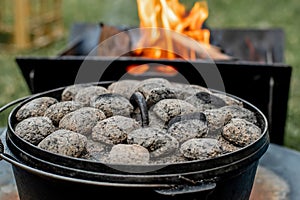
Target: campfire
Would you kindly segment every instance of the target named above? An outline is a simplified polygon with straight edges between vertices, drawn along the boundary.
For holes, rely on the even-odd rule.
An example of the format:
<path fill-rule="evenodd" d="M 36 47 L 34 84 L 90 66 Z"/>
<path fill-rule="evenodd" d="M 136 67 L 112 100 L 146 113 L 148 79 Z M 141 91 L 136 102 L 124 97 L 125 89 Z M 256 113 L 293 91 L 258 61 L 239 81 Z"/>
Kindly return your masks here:
<path fill-rule="evenodd" d="M 127 51 L 131 52 L 125 55 L 155 59 L 181 59 L 190 60 L 201 59 L 224 60 L 232 59 L 231 57 L 221 52 L 220 48 L 211 44 L 210 43 L 210 30 L 204 27 L 205 20 L 208 18 L 208 5 L 206 1 L 202 1 L 196 2 L 191 10 L 188 12 L 184 5 L 177 0 L 137 0 L 138 13 L 140 21 L 139 34 L 140 35 L 123 32 L 116 27 L 102 24 L 102 32 L 99 41 L 100 45 L 103 41 L 110 44 L 101 46 L 98 51 L 98 56 L 116 56 L 121 51 L 127 50 Z M 115 35 L 118 34 L 117 37 L 112 39 L 111 36 Z M 117 44 L 121 42 L 122 46 Z M 106 41 L 108 38 L 111 42 Z"/>

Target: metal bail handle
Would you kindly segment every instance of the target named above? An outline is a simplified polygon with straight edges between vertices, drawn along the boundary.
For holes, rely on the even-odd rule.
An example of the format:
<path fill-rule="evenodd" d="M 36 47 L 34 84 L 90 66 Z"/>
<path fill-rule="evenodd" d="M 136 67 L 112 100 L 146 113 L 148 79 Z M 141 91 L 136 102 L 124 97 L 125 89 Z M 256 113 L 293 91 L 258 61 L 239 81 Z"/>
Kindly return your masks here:
<path fill-rule="evenodd" d="M 3 158 L 2 159 L 2 155 L 4 152 L 4 146 L 0 138 L 0 162 Z"/>
<path fill-rule="evenodd" d="M 134 105 L 134 106 L 139 108 L 140 110 L 142 122 L 142 127 L 148 127 L 149 125 L 149 116 L 146 102 L 144 96 L 139 92 L 134 92 L 130 98 L 130 103 Z"/>

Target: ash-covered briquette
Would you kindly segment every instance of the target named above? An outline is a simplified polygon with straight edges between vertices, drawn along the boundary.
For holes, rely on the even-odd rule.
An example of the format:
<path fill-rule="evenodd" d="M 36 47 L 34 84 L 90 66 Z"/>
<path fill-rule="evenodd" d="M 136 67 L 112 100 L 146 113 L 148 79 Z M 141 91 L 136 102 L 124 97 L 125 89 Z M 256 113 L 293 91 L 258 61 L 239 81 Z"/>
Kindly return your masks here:
<path fill-rule="evenodd" d="M 56 130 L 54 125 L 53 125 L 51 120 L 47 117 L 32 117 L 25 119 L 17 124 L 15 128 L 15 132 L 18 136 L 32 144 L 36 145 L 46 137 Z"/>
<path fill-rule="evenodd" d="M 150 78 L 140 82 L 136 87 L 134 92 L 140 92 L 144 96 L 146 101 L 149 108 L 154 104 L 161 99 L 168 97 L 166 96 L 168 95 L 173 97 L 173 92 L 170 90 L 171 84 L 168 80 L 161 78 Z"/>
<path fill-rule="evenodd" d="M 78 84 L 67 86 L 63 91 L 61 95 L 61 100 L 64 101 L 70 101 L 74 100 L 75 97 L 79 90 L 80 90 L 86 87 L 92 86 L 92 84 L 88 84 L 89 83 L 85 84 Z"/>
<path fill-rule="evenodd" d="M 87 143 L 85 150 L 85 155 L 82 157 L 86 159 L 100 161 L 105 162 L 108 156 L 109 149 L 112 147 L 100 142 L 96 142 L 88 138 Z"/>
<path fill-rule="evenodd" d="M 131 118 L 127 117 L 121 116 L 116 115 L 98 122 L 94 128 L 92 130 L 92 140 L 102 142 L 108 144 L 117 144 L 122 143 L 127 140 L 127 135 L 132 131 L 136 129 L 140 128 L 140 124 L 135 120 Z"/>
<path fill-rule="evenodd" d="M 46 110 L 52 105 L 58 102 L 58 100 L 54 98 L 50 97 L 40 97 L 30 101 L 25 104 L 17 111 L 16 115 L 16 119 L 19 121 L 21 121 L 27 118 L 32 117 L 43 116 Z"/>
<path fill-rule="evenodd" d="M 123 96 L 128 99 L 130 99 L 131 95 L 134 93 L 135 89 L 140 82 L 141 81 L 135 80 L 120 80 L 118 81 L 113 83 L 108 86 L 108 92 L 119 94 Z"/>
<path fill-rule="evenodd" d="M 217 138 L 220 136 L 223 126 L 232 118 L 229 116 L 224 114 L 220 108 L 218 109 L 211 109 L 203 111 L 204 115 L 205 114 L 208 126 L 208 131 L 207 136 L 213 138 Z"/>
<path fill-rule="evenodd" d="M 82 104 L 78 102 L 70 101 L 62 101 L 64 102 L 59 102 L 50 106 L 45 112 L 44 116 L 47 117 L 49 117 L 52 121 L 54 125 L 58 126 L 59 122 L 65 115 L 78 109 L 82 107 Z"/>
<path fill-rule="evenodd" d="M 176 99 L 177 97 L 174 90 L 173 90 L 169 88 L 164 87 L 160 87 L 158 88 L 154 88 L 148 91 L 142 91 L 142 93 L 144 96 L 148 107 L 150 107 L 157 103 L 158 102 L 163 99 Z"/>
<path fill-rule="evenodd" d="M 243 103 L 240 101 L 229 96 L 225 94 L 218 93 L 214 93 L 212 94 L 220 98 L 225 102 L 227 106 L 238 106 L 243 107 Z"/>
<path fill-rule="evenodd" d="M 208 127 L 206 121 L 204 121 L 197 119 L 191 119 L 189 120 L 183 120 L 172 124 L 169 128 L 167 132 L 167 133 L 175 138 L 181 143 L 193 138 L 199 138 L 203 136 L 207 133 L 208 129 Z"/>
<path fill-rule="evenodd" d="M 127 98 L 119 94 L 110 93 L 106 93 L 95 97 L 96 98 L 91 99 L 91 106 L 96 108 L 99 109 L 105 113 L 106 117 L 110 117 L 115 115 L 119 115 L 127 117 L 130 117 L 133 111 L 133 107 Z"/>
<path fill-rule="evenodd" d="M 241 147 L 236 146 L 231 143 L 222 136 L 220 135 L 218 138 L 218 140 L 221 146 L 223 151 L 222 154 L 230 153 L 233 152 L 238 151 Z"/>
<path fill-rule="evenodd" d="M 244 119 L 250 122 L 255 124 L 257 121 L 255 114 L 251 111 L 247 109 L 237 105 L 233 105 L 229 106 L 225 106 L 217 109 L 213 109 L 205 110 L 203 113 L 205 114 L 208 124 L 209 129 L 208 134 L 208 136 L 215 138 L 216 138 L 220 135 L 225 124 L 229 122 L 232 118 L 239 118 Z"/>
<path fill-rule="evenodd" d="M 181 115 L 178 115 L 171 119 L 168 123 L 168 128 L 173 124 L 181 121 L 194 120 L 199 120 L 205 122 L 203 123 L 207 123 L 206 117 L 204 113 L 202 112 L 194 112 L 190 113 Z"/>
<path fill-rule="evenodd" d="M 75 132 L 67 130 L 61 129 L 54 132 L 41 141 L 38 145 L 38 147 L 53 153 L 56 153 L 62 155 L 74 157 L 78 157 L 82 154 L 85 149 L 87 143 L 87 139 L 85 136 Z"/>
<path fill-rule="evenodd" d="M 210 109 L 214 109 L 222 107 L 227 105 L 226 104 L 225 101 L 218 97 L 213 94 L 205 92 L 200 92 L 185 99 L 185 101 L 195 106 L 200 111 L 204 111 Z"/>
<path fill-rule="evenodd" d="M 146 148 L 150 152 L 150 156 L 154 158 L 163 156 L 175 153 L 179 146 L 179 144 L 177 140 L 173 137 L 158 129 L 157 129 L 149 127 L 147 128 L 143 128 L 137 129 L 128 134 L 127 139 L 127 143 L 130 144 L 137 144 L 142 146 Z"/>
<path fill-rule="evenodd" d="M 140 92 L 145 98 L 146 104 L 147 102 L 147 107 L 149 108 L 158 102 L 163 99 L 176 99 L 177 97 L 175 93 L 175 91 L 168 87 L 163 86 L 166 84 L 154 83 L 150 83 L 139 86 L 135 91 L 138 92 Z"/>
<path fill-rule="evenodd" d="M 150 155 L 147 149 L 139 145 L 133 144 L 134 145 L 126 144 L 118 144 L 113 146 L 109 154 L 108 159 L 108 163 L 113 164 L 119 164 L 134 165 L 138 164 L 143 165 L 148 164 L 150 159 Z"/>
<path fill-rule="evenodd" d="M 233 118 L 237 118 L 244 119 L 250 122 L 255 124 L 257 123 L 257 119 L 255 113 L 245 108 L 239 106 L 233 105 L 231 106 L 225 106 L 221 108 L 220 107 L 220 112 L 223 113 L 224 117 L 225 115 L 227 119 Z"/>
<path fill-rule="evenodd" d="M 167 129 L 167 122 L 163 121 L 158 115 L 154 114 L 156 113 L 152 110 L 154 109 L 150 109 L 148 112 L 149 118 L 149 126 L 155 128 L 165 130 L 163 129 Z"/>
<path fill-rule="evenodd" d="M 143 80 L 137 85 L 136 89 L 140 87 L 142 87 L 147 86 L 148 88 L 163 87 L 171 87 L 172 85 L 167 79 L 161 78 L 149 78 L 144 80 Z"/>
<path fill-rule="evenodd" d="M 211 93 L 211 91 L 204 87 L 198 85 L 178 83 L 173 82 L 171 87 L 175 92 L 178 99 L 184 100 L 189 97 L 195 95 L 197 93 L 202 92 Z"/>
<path fill-rule="evenodd" d="M 91 134 L 93 128 L 97 123 L 97 122 L 106 118 L 105 114 L 100 110 L 95 108 L 89 107 L 84 107 L 67 114 L 60 120 L 59 124 L 59 128 L 64 129 L 70 130 L 87 136 Z"/>
<path fill-rule="evenodd" d="M 75 96 L 74 99 L 74 101 L 82 103 L 85 106 L 90 106 L 90 104 L 91 100 L 97 96 L 101 95 L 102 94 L 108 93 L 108 91 L 105 87 L 99 86 L 88 86 L 90 87 L 85 87 L 79 90 Z"/>
<path fill-rule="evenodd" d="M 177 99 L 164 99 L 155 104 L 153 108 L 153 112 L 161 119 L 166 122 L 167 122 L 172 118 L 178 115 L 186 114 L 194 112 L 197 112 L 197 108 L 191 104 L 185 101 Z"/>
<path fill-rule="evenodd" d="M 261 135 L 261 129 L 252 123 L 245 120 L 244 119 L 232 118 L 224 127 L 222 133 L 223 137 L 230 142 L 237 146 L 243 147 L 250 144 L 258 139 Z"/>
<path fill-rule="evenodd" d="M 222 152 L 223 151 L 219 142 L 217 139 L 207 138 L 203 138 L 195 139 L 196 138 L 188 140 L 181 145 L 180 150 L 180 151 L 183 155 L 185 157 L 192 160 L 200 160 L 204 159 L 213 158 L 219 156 Z"/>

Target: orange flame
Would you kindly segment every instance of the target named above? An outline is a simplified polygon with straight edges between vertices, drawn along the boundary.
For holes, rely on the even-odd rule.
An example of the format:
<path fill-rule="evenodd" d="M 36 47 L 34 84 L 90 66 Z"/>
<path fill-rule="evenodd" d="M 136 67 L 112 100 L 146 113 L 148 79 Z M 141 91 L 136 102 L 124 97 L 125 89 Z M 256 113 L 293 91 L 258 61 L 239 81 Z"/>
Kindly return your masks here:
<path fill-rule="evenodd" d="M 205 46 L 209 46 L 209 42 L 210 34 L 209 30 L 201 28 L 208 15 L 208 6 L 206 1 L 196 2 L 191 10 L 187 13 L 184 5 L 177 0 L 137 0 L 138 11 L 140 22 L 140 28 L 144 28 L 140 39 L 136 46 L 136 50 L 133 52 L 136 56 L 140 56 L 152 58 L 164 58 L 171 59 L 178 58 L 193 59 L 197 58 L 197 52 L 192 48 L 188 48 L 184 41 L 175 40 L 171 35 L 173 31 L 187 36 L 195 40 Z"/>

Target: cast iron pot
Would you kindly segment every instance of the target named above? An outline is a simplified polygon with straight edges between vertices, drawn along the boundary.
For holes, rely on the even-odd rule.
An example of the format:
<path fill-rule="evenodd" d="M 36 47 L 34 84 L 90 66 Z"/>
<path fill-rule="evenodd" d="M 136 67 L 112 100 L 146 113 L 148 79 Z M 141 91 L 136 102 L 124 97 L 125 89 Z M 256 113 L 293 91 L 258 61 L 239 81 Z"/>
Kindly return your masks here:
<path fill-rule="evenodd" d="M 54 97 L 60 100 L 61 94 L 65 87 L 60 88 L 40 93 L 19 99 L 8 104 L 1 108 L 0 112 L 12 106 L 18 104 L 10 113 L 8 120 L 8 126 L 6 132 L 2 136 L 0 143 L 0 158 L 11 163 L 19 194 L 21 200 L 42 200 L 65 199 L 104 199 L 108 198 L 113 199 L 121 198 L 130 199 L 139 199 L 143 198 L 152 199 L 182 199 L 186 200 L 191 199 L 244 200 L 249 199 L 253 184 L 259 160 L 266 151 L 269 145 L 268 124 L 265 116 L 258 108 L 246 101 L 237 97 L 230 95 L 232 97 L 243 102 L 244 107 L 254 112 L 258 120 L 259 125 L 262 130 L 262 134 L 260 138 L 253 143 L 237 151 L 222 155 L 216 158 L 197 161 L 190 161 L 164 165 L 109 165 L 104 163 L 77 158 L 73 158 L 51 153 L 43 150 L 33 145 L 18 137 L 14 132 L 14 128 L 17 122 L 15 115 L 19 108 L 26 103 L 36 98 L 44 96 Z M 97 84 L 106 87 L 109 83 L 105 82 L 101 82 Z"/>

